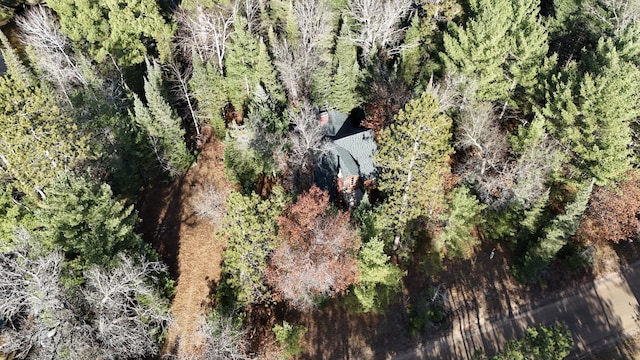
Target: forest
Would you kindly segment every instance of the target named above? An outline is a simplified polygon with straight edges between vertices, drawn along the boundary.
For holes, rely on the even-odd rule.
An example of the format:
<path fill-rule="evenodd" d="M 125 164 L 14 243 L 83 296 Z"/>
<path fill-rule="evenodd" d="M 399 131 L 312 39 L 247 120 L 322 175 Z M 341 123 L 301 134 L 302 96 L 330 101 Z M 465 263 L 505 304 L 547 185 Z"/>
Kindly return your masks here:
<path fill-rule="evenodd" d="M 525 293 L 549 292 L 591 278 L 616 249 L 632 246 L 640 230 L 640 2 L 631 0 L 137 0 L 1 0 L 0 9 L 0 197 L 0 359 L 194 359 L 385 358 L 451 327 L 451 283 L 472 278 L 490 282 L 490 273 L 469 271 L 471 264 L 504 264 L 504 276 Z M 547 327 L 533 327 L 498 351 L 478 349 L 477 359 L 513 359 L 540 353 L 562 359 L 572 350 L 571 335 L 561 323 Z M 377 328 L 397 329 L 403 345 L 360 353 L 348 347 L 332 353 L 323 327 L 345 325 L 352 334 Z M 203 273 L 189 255 L 213 271 Z"/>

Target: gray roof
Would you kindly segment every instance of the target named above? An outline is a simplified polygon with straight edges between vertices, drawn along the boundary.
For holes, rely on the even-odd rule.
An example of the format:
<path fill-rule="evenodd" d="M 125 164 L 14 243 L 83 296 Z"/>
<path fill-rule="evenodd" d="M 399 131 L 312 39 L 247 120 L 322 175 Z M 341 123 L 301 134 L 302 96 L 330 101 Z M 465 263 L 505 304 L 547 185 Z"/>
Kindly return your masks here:
<path fill-rule="evenodd" d="M 336 135 L 343 126 L 348 118 L 348 115 L 334 111 L 329 111 L 329 122 L 324 125 L 325 129 L 326 135 L 330 137 L 336 136 Z"/>
<path fill-rule="evenodd" d="M 372 131 L 367 129 L 351 135 L 333 140 L 333 143 L 336 148 L 344 149 L 351 157 L 353 161 L 357 164 L 359 171 L 359 175 L 368 178 L 376 171 L 373 159 L 373 155 L 377 148 Z M 354 172 L 354 174 L 358 174 L 358 172 Z M 343 167 L 343 172 L 346 170 Z"/>
<path fill-rule="evenodd" d="M 329 111 L 329 122 L 325 125 L 326 133 L 331 142 L 331 146 L 323 161 L 323 167 L 337 176 L 338 169 L 342 169 L 342 174 L 344 178 L 354 175 L 370 178 L 374 174 L 375 170 L 373 159 L 373 155 L 377 148 L 372 131 L 358 126 L 355 126 L 347 114 Z"/>

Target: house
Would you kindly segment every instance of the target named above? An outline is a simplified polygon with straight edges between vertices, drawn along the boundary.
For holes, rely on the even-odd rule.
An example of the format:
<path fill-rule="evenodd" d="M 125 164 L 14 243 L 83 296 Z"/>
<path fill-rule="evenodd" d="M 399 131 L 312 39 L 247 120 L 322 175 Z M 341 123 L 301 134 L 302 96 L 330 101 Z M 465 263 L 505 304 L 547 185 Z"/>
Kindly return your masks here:
<path fill-rule="evenodd" d="M 370 129 L 363 128 L 358 125 L 357 112 L 353 112 L 349 115 L 333 111 L 325 111 L 320 113 L 319 118 L 320 123 L 324 128 L 329 145 L 329 149 L 318 163 L 315 170 L 315 178 L 318 186 L 332 193 L 336 192 L 342 195 L 350 206 L 358 205 L 363 196 L 361 185 L 366 181 L 373 180 L 376 174 L 376 169 L 373 159 L 373 155 L 377 148 L 373 133 Z"/>

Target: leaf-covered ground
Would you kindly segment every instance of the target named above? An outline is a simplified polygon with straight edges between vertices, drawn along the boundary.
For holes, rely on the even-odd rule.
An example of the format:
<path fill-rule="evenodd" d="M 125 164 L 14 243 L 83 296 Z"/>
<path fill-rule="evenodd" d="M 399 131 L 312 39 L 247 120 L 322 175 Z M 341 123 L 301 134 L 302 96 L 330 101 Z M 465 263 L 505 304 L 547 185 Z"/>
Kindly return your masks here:
<path fill-rule="evenodd" d="M 160 253 L 169 266 L 173 278 L 177 279 L 175 293 L 171 306 L 175 321 L 169 331 L 168 338 L 163 352 L 177 354 L 185 356 L 196 351 L 202 340 L 196 336 L 199 325 L 199 320 L 211 307 L 211 295 L 220 279 L 224 242 L 216 238 L 217 228 L 208 221 L 195 215 L 191 203 L 192 199 L 205 184 L 212 183 L 218 188 L 230 189 L 232 185 L 225 179 L 222 155 L 224 147 L 222 143 L 212 138 L 210 129 L 203 132 L 206 139 L 196 162 L 183 176 L 175 179 L 173 183 L 155 186 L 147 191 L 141 209 L 145 237 Z"/>

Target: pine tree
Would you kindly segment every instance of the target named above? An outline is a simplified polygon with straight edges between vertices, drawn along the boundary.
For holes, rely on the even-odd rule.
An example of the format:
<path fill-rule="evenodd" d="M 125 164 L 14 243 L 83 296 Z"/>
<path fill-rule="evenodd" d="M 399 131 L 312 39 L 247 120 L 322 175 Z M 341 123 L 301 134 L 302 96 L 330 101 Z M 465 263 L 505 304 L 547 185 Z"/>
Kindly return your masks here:
<path fill-rule="evenodd" d="M 362 102 L 362 98 L 357 90 L 359 87 L 362 76 L 357 57 L 357 50 L 355 45 L 350 39 L 353 35 L 349 25 L 349 20 L 344 17 L 339 34 L 333 59 L 332 67 L 334 72 L 331 83 L 327 100 L 332 107 L 335 106 L 336 110 L 344 113 L 348 113 Z"/>
<path fill-rule="evenodd" d="M 197 102 L 197 115 L 212 127 L 214 132 L 218 138 L 224 138 L 226 127 L 225 121 L 222 115 L 223 109 L 228 104 L 224 79 L 217 68 L 211 63 L 206 63 L 200 62 L 195 56 L 193 59 L 193 73 L 189 83 L 190 90 Z"/>
<path fill-rule="evenodd" d="M 247 27 L 247 20 L 241 16 L 237 16 L 234 25 L 235 30 L 232 34 L 225 61 L 225 87 L 229 101 L 233 106 L 236 112 L 243 114 L 247 107 L 248 102 L 252 99 L 258 85 L 262 85 L 276 98 L 284 101 L 284 94 L 277 81 L 276 73 L 264 44 L 261 40 L 256 39 Z"/>
<path fill-rule="evenodd" d="M 162 93 L 162 74 L 160 66 L 155 61 L 151 63 L 147 62 L 147 77 L 144 83 L 145 94 L 147 105 L 143 104 L 139 97 L 134 96 L 134 120 L 148 135 L 157 158 L 162 168 L 173 176 L 181 174 L 191 165 L 193 158 L 186 147 L 184 136 L 185 132 L 181 127 L 181 120 L 166 101 Z"/>
<path fill-rule="evenodd" d="M 0 52 L 2 55 L 6 68 L 7 72 L 14 80 L 23 82 L 27 85 L 31 85 L 34 80 L 33 77 L 29 70 L 21 61 L 16 51 L 12 46 L 2 31 L 0 33 Z"/>
<path fill-rule="evenodd" d="M 389 299 L 390 295 L 396 292 L 401 286 L 401 280 L 405 273 L 395 265 L 389 262 L 390 257 L 384 253 L 384 241 L 376 238 L 371 240 L 363 245 L 358 255 L 358 264 L 360 271 L 360 279 L 353 289 L 354 294 L 358 300 L 363 311 L 365 312 L 381 310 Z"/>
<path fill-rule="evenodd" d="M 270 293 L 264 279 L 268 255 L 274 251 L 276 244 L 276 221 L 284 204 L 283 198 L 278 192 L 269 200 L 261 200 L 259 196 L 255 194 L 243 195 L 234 191 L 228 198 L 226 204 L 227 212 L 225 216 L 221 234 L 226 238 L 227 244 L 224 254 L 224 271 L 226 275 L 226 282 L 235 293 L 238 302 L 241 306 L 264 302 L 270 300 Z"/>
<path fill-rule="evenodd" d="M 96 2 L 77 0 L 60 0 L 46 3 L 58 14 L 62 30 L 69 38 L 82 46 L 87 45 L 95 61 L 102 62 L 108 60 L 111 55 L 120 66 L 127 67 L 132 66 L 143 62 L 148 50 L 145 45 L 144 38 L 153 39 L 159 56 L 162 62 L 168 60 L 171 54 L 171 41 L 173 34 L 172 26 L 165 21 L 156 2 L 152 0 L 145 0 L 132 2 L 119 0 L 108 0 Z"/>
<path fill-rule="evenodd" d="M 430 92 L 424 92 L 421 96 L 411 101 L 397 115 L 393 124 L 384 130 L 379 143 L 379 150 L 375 155 L 376 164 L 381 170 L 378 187 L 387 194 L 386 206 L 387 226 L 397 236 L 401 235 L 409 222 L 420 217 L 434 218 L 444 208 L 444 198 L 443 179 L 450 174 L 449 157 L 454 152 L 450 144 L 452 122 L 450 118 L 440 112 L 437 101 Z"/>
<path fill-rule="evenodd" d="M 591 182 L 579 188 L 573 201 L 566 205 L 564 214 L 558 215 L 544 230 L 544 234 L 538 243 L 529 248 L 525 256 L 522 272 L 523 277 L 528 281 L 536 281 L 540 279 L 540 271 L 547 267 L 548 265 L 562 247 L 567 244 L 569 238 L 575 234 L 580 224 L 582 216 L 586 208 L 593 189 L 594 181 Z"/>
<path fill-rule="evenodd" d="M 73 169 L 92 157 L 91 152 L 87 145 L 87 136 L 80 131 L 74 121 L 64 114 L 54 101 L 55 97 L 48 91 L 36 85 L 30 86 L 19 77 L 10 74 L 0 78 L 0 149 L 0 167 L 16 188 L 29 196 L 37 194 L 44 198 L 46 187 L 60 172 Z"/>
<path fill-rule="evenodd" d="M 583 173 L 584 178 L 595 178 L 596 184 L 603 185 L 620 178 L 630 167 L 630 149 L 628 145 L 632 142 L 630 122 L 638 116 L 638 90 L 635 85 L 640 79 L 640 70 L 635 66 L 620 60 L 614 48 L 609 46 L 607 56 L 596 61 L 604 63 L 597 74 L 587 73 L 580 77 L 577 63 L 569 63 L 558 75 L 554 75 L 547 88 L 546 105 L 539 113 L 546 118 L 548 131 L 574 153 L 574 165 Z"/>
<path fill-rule="evenodd" d="M 122 252 L 139 253 L 144 246 L 140 236 L 133 232 L 138 220 L 132 206 L 127 206 L 121 201 L 114 199 L 110 187 L 105 184 L 99 184 L 81 177 L 66 174 L 58 178 L 48 191 L 46 201 L 42 202 L 36 210 L 35 215 L 41 226 L 37 231 L 47 249 L 61 248 L 68 260 L 71 269 L 79 271 L 88 269 L 91 265 L 110 266 L 116 263 L 118 259 L 117 254 Z"/>
<path fill-rule="evenodd" d="M 449 206 L 449 213 L 446 219 L 446 226 L 443 232 L 438 239 L 439 247 L 451 258 L 455 257 L 468 258 L 473 254 L 473 247 L 479 244 L 480 240 L 473 233 L 474 227 L 483 223 L 482 212 L 486 207 L 486 205 L 481 204 L 476 197 L 471 194 L 469 188 L 463 186 L 453 190 L 453 197 Z"/>
<path fill-rule="evenodd" d="M 527 328 L 525 336 L 521 339 L 517 340 L 512 340 L 507 343 L 499 354 L 489 358 L 491 360 L 514 360 L 537 359 L 565 359 L 570 353 L 573 347 L 573 340 L 570 332 L 567 326 L 563 323 L 556 323 L 549 326 L 539 326 Z"/>
<path fill-rule="evenodd" d="M 514 97 L 513 92 L 520 88 L 528 96 L 535 87 L 540 70 L 548 49 L 547 32 L 539 17 L 538 2 L 531 0 L 472 0 L 470 6 L 469 19 L 464 27 L 453 25 L 449 33 L 443 36 L 445 52 L 441 55 L 446 67 L 478 80 L 478 100 L 507 100 Z"/>
<path fill-rule="evenodd" d="M 31 204 L 25 202 L 27 199 L 16 198 L 13 188 L 10 183 L 6 183 L 0 182 L 0 252 L 4 252 L 13 250 L 15 243 L 17 233 L 22 229 L 31 230 L 37 227 L 38 225 L 34 218 L 31 208 Z"/>

